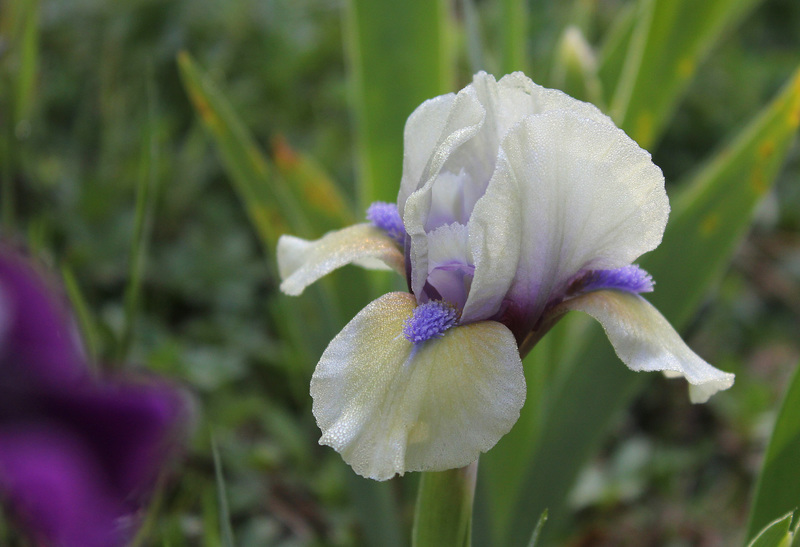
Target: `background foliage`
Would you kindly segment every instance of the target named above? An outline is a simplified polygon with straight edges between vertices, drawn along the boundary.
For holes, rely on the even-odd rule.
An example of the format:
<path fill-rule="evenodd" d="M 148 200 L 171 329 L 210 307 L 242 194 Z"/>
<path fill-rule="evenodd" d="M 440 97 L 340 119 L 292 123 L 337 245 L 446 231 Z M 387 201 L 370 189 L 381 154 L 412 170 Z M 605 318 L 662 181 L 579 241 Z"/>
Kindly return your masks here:
<path fill-rule="evenodd" d="M 85 302 L 84 332 L 100 366 L 150 370 L 182 381 L 196 393 L 200 411 L 194 442 L 166 488 L 143 536 L 147 545 L 221 545 L 230 532 L 236 545 L 401 545 L 407 541 L 417 476 L 379 484 L 356 478 L 333 451 L 316 445 L 318 433 L 311 414 L 307 380 L 330 337 L 391 280 L 345 269 L 299 300 L 278 295 L 273 240 L 285 229 L 311 238 L 361 217 L 364 205 L 376 196 L 390 200 L 398 188 L 403 120 L 426 97 L 461 88 L 480 67 L 496 74 L 521 68 L 536 81 L 597 102 L 652 152 L 667 179 L 675 218 L 690 219 L 644 263 L 656 276 L 658 305 L 683 331 L 691 346 L 714 365 L 737 374 L 737 385 L 705 405 L 692 407 L 679 383 L 630 373 L 586 332 L 583 354 L 575 348 L 574 333 L 586 328 L 580 319 L 562 324 L 526 362 L 530 391 L 522 421 L 481 463 L 473 529 L 475 545 L 525 544 L 544 506 L 551 510 L 543 541 L 573 545 L 735 545 L 793 508 L 764 507 L 745 533 L 752 493 L 783 395 L 800 357 L 800 153 L 790 143 L 798 79 L 756 128 L 739 133 L 780 91 L 800 64 L 800 4 L 791 0 L 709 1 L 703 14 L 692 11 L 693 2 L 582 0 L 561 3 L 511 1 L 409 2 L 409 12 L 393 13 L 375 1 L 280 0 L 179 1 L 28 0 L 2 3 L 0 76 L 3 227 L 73 281 L 71 296 Z M 780 462 L 781 446 L 795 446 L 800 424 L 784 418 L 766 460 Z M 730 222 L 705 244 L 694 232 L 710 212 L 721 211 Z M 597 53 L 594 60 L 563 36 L 571 24 Z M 744 188 L 759 167 L 761 191 L 749 195 Z M 0 544 L 22 542 L 0 522 Z M 725 143 L 722 163 L 700 165 Z M 648 126 L 640 112 L 656 109 Z"/>

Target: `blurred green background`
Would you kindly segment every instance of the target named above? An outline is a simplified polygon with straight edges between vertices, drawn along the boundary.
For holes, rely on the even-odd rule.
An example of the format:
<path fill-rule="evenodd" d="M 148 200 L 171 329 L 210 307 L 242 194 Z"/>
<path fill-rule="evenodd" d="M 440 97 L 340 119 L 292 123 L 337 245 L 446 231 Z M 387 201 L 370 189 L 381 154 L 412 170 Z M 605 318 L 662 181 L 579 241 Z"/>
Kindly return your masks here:
<path fill-rule="evenodd" d="M 217 86 L 267 157 L 277 164 L 292 149 L 314 159 L 313 168 L 330 175 L 356 213 L 375 196 L 392 199 L 399 183 L 400 167 L 391 157 L 376 168 L 358 154 L 359 103 L 406 100 L 416 89 L 400 89 L 398 97 L 369 97 L 368 86 L 354 85 L 353 27 L 360 22 L 341 0 L 24 1 L 4 0 L 0 25 L 3 228 L 55 267 L 71 272 L 88 309 L 85 318 L 98 362 L 113 369 L 120 361 L 182 381 L 198 396 L 200 413 L 193 443 L 161 495 L 146 530 L 145 545 L 221 545 L 230 522 L 236 545 L 387 545 L 403 543 L 412 518 L 415 475 L 377 487 L 354 476 L 331 449 L 317 446 L 318 431 L 311 415 L 307 381 L 326 342 L 369 297 L 366 292 L 341 305 L 338 323 L 311 317 L 298 328 L 284 320 L 290 308 L 314 311 L 314 300 L 295 301 L 278 294 L 273 251 L 262 246 L 215 145 L 188 97 L 175 58 L 185 50 Z M 681 384 L 654 377 L 613 424 L 568 497 L 568 510 L 552 536 L 563 545 L 714 546 L 742 542 L 753 485 L 777 409 L 800 354 L 800 148 L 794 144 L 772 192 L 760 202 L 750 234 L 736 250 L 732 264 L 683 332 L 690 346 L 718 368 L 737 373 L 736 385 L 705 405 L 691 406 Z M 660 140 L 649 145 L 669 184 L 682 178 L 772 99 L 800 63 L 800 1 L 763 0 L 738 25 L 727 29 L 702 63 Z M 630 3 L 619 0 L 524 3 L 521 58 L 505 53 L 509 2 L 482 1 L 443 4 L 450 57 L 436 82 L 422 82 L 437 93 L 461 89 L 479 67 L 500 75 L 508 68 L 523 68 L 540 85 L 570 87 L 557 59 L 564 28 L 574 24 L 598 50 Z M 131 248 L 137 232 L 137 191 L 150 190 L 146 256 L 135 313 L 125 306 L 131 278 Z M 475 545 L 492 544 L 492 524 L 475 516 Z M 225 482 L 219 494 L 211 447 L 212 434 L 218 449 Z M 0 544 L 25 544 L 4 524 L 0 523 Z M 357 180 L 368 175 L 384 179 L 369 192 Z M 403 120 L 424 96 L 392 115 Z M 386 136 L 390 146 L 402 147 L 402 133 Z M 414 70 L 415 58 L 406 65 L 389 65 L 390 70 Z M 229 515 L 220 514 L 222 496 L 228 501 Z M 374 285 L 389 286 L 383 277 L 370 279 Z"/>

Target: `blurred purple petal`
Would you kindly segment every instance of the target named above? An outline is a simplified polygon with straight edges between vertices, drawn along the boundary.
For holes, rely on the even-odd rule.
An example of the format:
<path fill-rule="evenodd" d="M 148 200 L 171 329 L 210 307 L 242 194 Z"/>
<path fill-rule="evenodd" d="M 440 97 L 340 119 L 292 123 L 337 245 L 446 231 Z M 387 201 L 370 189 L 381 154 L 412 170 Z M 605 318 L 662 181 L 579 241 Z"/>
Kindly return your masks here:
<path fill-rule="evenodd" d="M 67 381 L 72 382 L 87 375 L 87 369 L 76 331 L 61 300 L 54 297 L 56 287 L 49 285 L 35 269 L 4 247 L 0 247 L 0 316 L 0 371 L 9 384 L 19 386 L 21 382 L 50 382 L 57 384 Z"/>
<path fill-rule="evenodd" d="M 128 536 L 122 525 L 122 518 L 125 514 L 120 498 L 108 486 L 107 477 L 98 472 L 99 463 L 89 447 L 70 431 L 57 424 L 35 423 L 20 423 L 11 429 L 3 428 L 0 432 L 0 476 L 11 513 L 32 532 L 32 536 L 50 545 L 69 547 L 104 547 L 123 544 Z"/>
<path fill-rule="evenodd" d="M 108 478 L 109 484 L 120 497 L 136 499 L 149 494 L 164 460 L 184 439 L 183 429 L 188 421 L 187 401 L 179 392 L 168 386 L 152 382 L 141 384 L 90 386 L 80 390 L 50 395 L 46 403 L 48 413 L 59 416 L 61 422 L 72 429 L 95 454 L 99 466 Z"/>
<path fill-rule="evenodd" d="M 123 544 L 135 533 L 137 520 L 167 460 L 185 440 L 190 408 L 189 401 L 180 390 L 156 380 L 118 379 L 112 382 L 92 378 L 65 305 L 56 296 L 57 288 L 48 284 L 40 274 L 17 255 L 0 246 L 0 498 L 7 502 L 8 509 L 33 537 L 47 545 L 63 547 L 109 547 Z"/>

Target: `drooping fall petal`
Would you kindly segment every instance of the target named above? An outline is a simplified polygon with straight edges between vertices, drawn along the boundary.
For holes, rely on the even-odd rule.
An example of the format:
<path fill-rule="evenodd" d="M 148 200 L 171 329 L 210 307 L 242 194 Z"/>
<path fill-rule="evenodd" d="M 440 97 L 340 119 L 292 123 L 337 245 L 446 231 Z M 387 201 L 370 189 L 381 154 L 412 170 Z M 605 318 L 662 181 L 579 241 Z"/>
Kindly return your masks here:
<path fill-rule="evenodd" d="M 450 328 L 441 337 L 416 344 L 404 337 L 404 325 L 416 307 L 415 297 L 406 293 L 389 293 L 368 305 L 333 340 L 324 353 L 312 377 L 311 390 L 314 414 L 323 433 L 320 443 L 333 447 L 362 476 L 383 480 L 408 471 L 434 471 L 464 466 L 492 447 L 515 424 L 525 398 L 525 381 L 515 341 L 509 330 L 499 323 L 488 321 Z"/>
<path fill-rule="evenodd" d="M 690 399 L 696 403 L 706 402 L 717 391 L 727 389 L 733 385 L 735 375 L 720 371 L 706 362 L 689 348 L 665 318 L 645 299 L 635 294 L 613 290 L 602 290 L 581 295 L 562 304 L 564 308 L 585 312 L 600 322 L 620 359 L 631 369 L 637 371 L 662 371 L 669 377 L 682 376 L 689 382 Z"/>

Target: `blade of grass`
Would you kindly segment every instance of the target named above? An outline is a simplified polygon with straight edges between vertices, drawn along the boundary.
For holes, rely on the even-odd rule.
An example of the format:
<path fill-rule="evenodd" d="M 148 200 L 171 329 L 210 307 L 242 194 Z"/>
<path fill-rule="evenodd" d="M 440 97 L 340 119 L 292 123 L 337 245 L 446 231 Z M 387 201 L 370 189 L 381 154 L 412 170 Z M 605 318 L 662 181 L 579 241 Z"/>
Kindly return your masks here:
<path fill-rule="evenodd" d="M 402 169 L 403 130 L 407 117 L 423 101 L 451 90 L 453 67 L 449 31 L 449 3 L 444 0 L 409 0 L 402 2 L 375 2 L 371 0 L 347 0 L 345 18 L 346 53 L 349 65 L 352 102 L 356 129 L 359 209 L 364 210 L 374 201 L 395 201 Z"/>
<path fill-rule="evenodd" d="M 17 123 L 27 121 L 33 110 L 35 95 L 34 91 L 38 72 L 39 42 L 39 0 L 22 0 L 17 2 L 19 12 L 19 34 L 15 38 L 16 46 L 19 50 L 19 57 L 16 77 L 15 102 L 15 116 Z"/>
<path fill-rule="evenodd" d="M 216 485 L 219 526 L 221 531 L 221 539 L 224 547 L 234 547 L 235 545 L 231 523 L 227 497 L 227 492 L 219 450 L 213 433 L 210 439 L 214 465 Z"/>
<path fill-rule="evenodd" d="M 15 177 L 19 153 L 17 149 L 20 140 L 26 138 L 30 130 L 30 117 L 34 108 L 36 95 L 34 92 L 38 73 L 39 31 L 39 0 L 20 0 L 3 6 L 3 17 L 0 17 L 0 36 L 4 37 L 4 49 L 0 63 L 0 112 L 2 112 L 0 138 L 0 211 L 4 231 L 11 235 L 15 229 L 16 215 Z"/>
<path fill-rule="evenodd" d="M 724 271 L 733 251 L 748 227 L 753 211 L 764 194 L 772 185 L 800 122 L 800 73 L 799 69 L 783 91 L 728 145 L 724 147 L 689 181 L 687 190 L 677 202 L 659 250 L 644 257 L 639 263 L 658 281 L 657 289 L 649 298 L 678 330 L 685 327 L 709 289 Z M 521 545 L 527 538 L 529 516 L 549 507 L 551 523 L 544 536 L 554 533 L 566 518 L 565 499 L 580 469 L 602 440 L 604 433 L 641 387 L 647 375 L 633 373 L 621 364 L 598 327 L 594 328 L 581 357 L 547 389 L 552 401 L 541 418 L 543 427 L 528 465 L 528 476 L 521 480 L 521 493 L 508 535 L 500 544 Z"/>
<path fill-rule="evenodd" d="M 94 319 L 72 270 L 65 263 L 60 269 L 66 292 L 73 309 L 75 313 L 85 346 L 86 352 L 88 356 L 88 360 L 96 373 L 97 369 L 98 343 L 99 338 L 96 325 Z"/>
<path fill-rule="evenodd" d="M 2 214 L 2 227 L 7 237 L 11 237 L 15 229 L 16 221 L 16 204 L 14 172 L 14 164 L 15 160 L 12 145 L 15 139 L 13 131 L 13 121 L 8 121 L 0 126 L 0 176 L 2 177 L 0 193 L 0 214 Z M 7 113 L 11 111 L 10 107 L 5 109 Z"/>
<path fill-rule="evenodd" d="M 739 242 L 744 236 L 757 206 L 772 187 L 800 124 L 800 67 L 776 98 L 749 124 L 696 172 L 687 184 L 680 186 L 683 190 L 672 199 L 673 209 L 671 221 L 658 250 L 645 256 L 641 264 L 655 276 L 659 271 L 665 274 L 654 277 L 659 284 L 651 300 L 673 324 L 686 325 L 710 286 L 717 280 Z"/>
<path fill-rule="evenodd" d="M 800 367 L 799 365 L 789 386 L 775 424 L 756 486 L 747 529 L 747 538 L 752 537 L 776 515 L 793 511 L 800 507 L 800 474 L 799 470 L 800 446 Z"/>
<path fill-rule="evenodd" d="M 147 112 L 148 122 L 143 141 L 139 178 L 137 185 L 136 205 L 133 235 L 129 256 L 129 276 L 124 297 L 125 320 L 116 355 L 118 363 L 124 362 L 129 352 L 133 338 L 137 316 L 140 307 L 142 279 L 145 271 L 150 237 L 152 229 L 158 180 L 158 143 L 155 87 L 151 67 L 149 67 L 147 81 Z"/>
<path fill-rule="evenodd" d="M 267 255 L 272 256 L 279 236 L 286 232 L 306 238 L 317 238 L 333 226 L 334 220 L 349 216 L 339 193 L 328 178 L 316 166 L 297 157 L 290 158 L 285 150 L 279 152 L 277 160 L 281 166 L 276 170 L 259 149 L 243 123 L 224 96 L 186 52 L 181 52 L 177 60 L 185 87 L 204 124 L 214 139 L 235 188 Z M 320 316 L 326 327 L 315 332 L 322 340 L 336 332 L 344 320 L 349 320 L 365 298 L 370 296 L 369 282 L 363 272 L 337 272 L 309 289 L 316 296 L 312 306 L 307 296 L 304 302 L 296 301 L 287 315 L 276 318 L 279 322 L 291 323 L 307 337 L 308 328 L 303 328 L 305 317 Z M 308 200 L 304 193 L 320 189 L 328 197 L 324 200 Z M 360 281 L 347 288 L 342 281 L 349 277 Z M 305 375 L 306 367 L 294 367 L 299 375 Z M 289 176 L 290 184 L 278 171 L 282 170 Z M 330 210 L 320 211 L 328 204 L 334 204 Z M 352 296 L 357 289 L 361 295 Z"/>
<path fill-rule="evenodd" d="M 231 179 L 267 252 L 271 254 L 279 236 L 289 231 L 304 237 L 316 237 L 306 216 L 287 188 L 278 179 L 246 128 L 223 95 L 207 76 L 196 64 L 187 52 L 181 52 L 178 57 L 178 64 L 183 82 L 193 104 L 204 124 L 214 138 Z"/>
<path fill-rule="evenodd" d="M 690 0 L 643 0 L 629 45 L 623 70 L 611 103 L 611 114 L 619 126 L 623 129 L 644 148 L 650 148 L 656 143 L 679 100 L 706 55 L 719 40 L 724 31 L 733 27 L 761 0 L 708 0 L 701 2 Z"/>
<path fill-rule="evenodd" d="M 527 547 L 536 547 L 539 538 L 542 530 L 548 518 L 548 511 L 545 509 L 542 513 L 534 529 Z"/>
<path fill-rule="evenodd" d="M 272 139 L 273 158 L 276 169 L 300 202 L 304 204 L 308 216 L 312 219 L 314 230 L 320 234 L 352 224 L 364 218 L 362 213 L 357 220 L 352 208 L 333 181 L 316 162 L 306 155 L 293 150 L 285 139 L 279 136 Z"/>
<path fill-rule="evenodd" d="M 792 518 L 792 511 L 766 525 L 747 545 L 747 547 L 788 547 L 788 542 L 791 538 L 790 529 Z"/>

